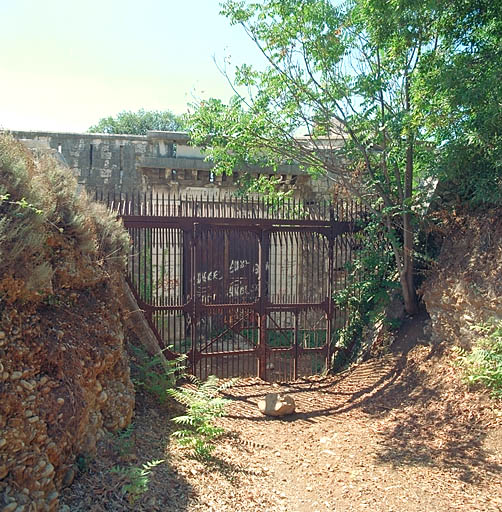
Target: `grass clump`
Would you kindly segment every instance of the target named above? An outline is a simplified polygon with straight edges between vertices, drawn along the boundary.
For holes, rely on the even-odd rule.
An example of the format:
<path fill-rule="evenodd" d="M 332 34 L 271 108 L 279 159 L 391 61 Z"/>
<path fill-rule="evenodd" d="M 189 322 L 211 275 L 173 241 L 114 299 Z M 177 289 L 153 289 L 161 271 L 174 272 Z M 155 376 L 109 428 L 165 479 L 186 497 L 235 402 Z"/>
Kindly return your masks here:
<path fill-rule="evenodd" d="M 128 234 L 112 215 L 102 206 L 89 200 L 84 191 L 80 190 L 72 173 L 49 154 L 31 152 L 22 144 L 7 133 L 1 133 L 0 138 L 0 298 L 4 303 L 25 302 L 42 302 L 45 297 L 55 295 L 61 290 L 95 284 L 106 278 L 111 271 L 123 271 L 129 244 Z"/>
<path fill-rule="evenodd" d="M 476 326 L 472 329 L 479 333 L 480 337 L 474 344 L 471 350 L 458 349 L 458 362 L 465 372 L 465 380 L 469 386 L 474 386 L 481 385 L 490 390 L 493 397 L 502 398 L 502 321 L 491 320 L 487 323 Z"/>

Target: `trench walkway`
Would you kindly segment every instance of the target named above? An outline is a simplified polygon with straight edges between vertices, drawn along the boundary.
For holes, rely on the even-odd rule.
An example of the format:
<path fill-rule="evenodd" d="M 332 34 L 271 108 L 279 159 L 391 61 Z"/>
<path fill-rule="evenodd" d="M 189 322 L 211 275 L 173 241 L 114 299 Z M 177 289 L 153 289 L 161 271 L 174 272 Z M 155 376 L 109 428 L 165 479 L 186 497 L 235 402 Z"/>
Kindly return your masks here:
<path fill-rule="evenodd" d="M 192 512 L 264 512 L 403 511 L 407 512 L 468 511 L 498 512 L 502 507 L 502 421 L 496 421 L 480 395 L 465 392 L 448 355 L 439 353 L 436 346 L 404 344 L 390 355 L 361 364 L 351 371 L 329 378 L 312 378 L 281 386 L 263 382 L 256 378 L 244 379 L 225 392 L 230 401 L 228 416 L 220 420 L 228 433 L 218 444 L 213 462 L 208 465 L 187 457 L 175 443 L 169 441 L 169 412 L 143 396 L 138 404 L 135 426 L 134 463 L 163 457 L 169 461 L 155 470 L 148 491 L 132 508 L 118 490 L 121 486 L 109 474 L 110 461 L 103 450 L 96 463 L 97 470 L 73 486 L 66 499 L 68 506 L 80 503 L 83 508 L 70 508 L 71 512 L 116 510 Z M 288 391 L 296 401 L 297 413 L 284 419 L 263 417 L 255 405 L 266 392 Z"/>

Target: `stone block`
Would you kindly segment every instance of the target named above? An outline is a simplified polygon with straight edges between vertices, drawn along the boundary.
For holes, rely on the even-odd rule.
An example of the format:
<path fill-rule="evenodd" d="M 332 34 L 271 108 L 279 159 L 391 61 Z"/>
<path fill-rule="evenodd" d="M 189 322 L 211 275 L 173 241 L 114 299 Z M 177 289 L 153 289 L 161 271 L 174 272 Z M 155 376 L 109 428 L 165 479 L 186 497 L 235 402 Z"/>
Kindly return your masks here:
<path fill-rule="evenodd" d="M 275 417 L 289 415 L 295 412 L 295 401 L 290 395 L 278 393 L 268 393 L 263 400 L 258 401 L 258 407 L 262 414 Z"/>

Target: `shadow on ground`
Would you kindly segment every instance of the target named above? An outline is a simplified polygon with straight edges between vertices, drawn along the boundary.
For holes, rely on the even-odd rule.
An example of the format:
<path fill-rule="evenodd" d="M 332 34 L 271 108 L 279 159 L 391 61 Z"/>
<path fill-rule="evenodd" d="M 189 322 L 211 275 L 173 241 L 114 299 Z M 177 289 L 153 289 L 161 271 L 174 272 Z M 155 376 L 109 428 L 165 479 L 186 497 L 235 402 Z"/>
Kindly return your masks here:
<path fill-rule="evenodd" d="M 129 429 L 130 435 L 120 433 L 106 436 L 98 445 L 98 451 L 96 457 L 90 461 L 87 470 L 79 474 L 71 487 L 63 491 L 59 512 L 70 512 L 91 511 L 95 512 L 114 511 L 159 511 L 174 510 L 182 512 L 188 510 L 190 498 L 193 494 L 193 489 L 184 476 L 171 466 L 166 457 L 171 429 L 169 409 L 159 405 L 154 398 L 146 394 L 138 393 L 136 403 L 135 419 Z M 139 468 L 144 464 L 155 460 L 165 461 L 154 468 L 148 478 L 148 489 L 134 500 L 124 486 L 131 484 L 131 477 L 115 472 L 111 469 L 119 467 L 124 469 Z"/>
<path fill-rule="evenodd" d="M 446 361 L 441 346 L 424 343 L 424 327 L 427 321 L 426 314 L 404 322 L 391 353 L 381 359 L 365 362 L 351 371 L 321 380 L 302 381 L 280 386 L 256 382 L 243 383 L 228 391 L 227 395 L 233 402 L 229 421 L 242 421 L 260 424 L 279 421 L 287 425 L 325 421 L 350 421 L 347 415 L 358 417 L 370 426 L 378 425 L 375 460 L 377 464 L 428 466 L 446 470 L 456 478 L 469 483 L 478 483 L 502 471 L 502 466 L 493 460 L 492 454 L 483 447 L 487 432 L 483 410 L 478 401 L 484 398 L 478 394 L 468 393 L 456 374 L 457 370 Z M 267 393 L 277 391 L 290 393 L 297 403 L 297 413 L 280 420 L 263 416 L 257 411 L 256 402 Z"/>

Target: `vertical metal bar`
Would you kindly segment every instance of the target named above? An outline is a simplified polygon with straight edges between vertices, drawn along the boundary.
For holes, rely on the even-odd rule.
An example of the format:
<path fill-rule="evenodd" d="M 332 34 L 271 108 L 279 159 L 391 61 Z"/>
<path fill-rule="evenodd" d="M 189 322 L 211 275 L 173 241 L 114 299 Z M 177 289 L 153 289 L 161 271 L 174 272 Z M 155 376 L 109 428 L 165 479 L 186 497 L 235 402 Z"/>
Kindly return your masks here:
<path fill-rule="evenodd" d="M 138 293 L 142 298 L 142 287 L 143 283 L 142 274 L 142 239 L 143 229 L 138 229 L 137 236 L 137 240 L 138 242 L 136 252 L 137 250 L 138 260 Z"/>
<path fill-rule="evenodd" d="M 293 339 L 294 347 L 294 351 L 293 372 L 293 376 L 294 380 L 298 379 L 298 359 L 299 355 L 298 344 L 298 340 L 299 314 L 296 310 L 294 313 L 294 335 Z"/>
<path fill-rule="evenodd" d="M 191 346 L 190 350 L 191 362 L 191 369 L 193 374 L 196 375 L 196 363 L 195 359 L 196 353 L 196 335 L 197 337 L 196 329 L 197 319 L 196 296 L 195 298 L 196 290 L 196 270 L 197 266 L 196 259 L 196 223 L 194 223 L 191 231 L 184 233 L 187 240 L 190 253 L 189 278 L 188 282 L 190 285 L 190 298 L 192 302 L 190 314 L 191 332 L 190 331 L 191 339 Z"/>
<path fill-rule="evenodd" d="M 152 278 L 153 284 L 152 288 L 153 300 L 153 304 L 158 307 L 158 251 L 158 238 L 159 232 L 158 228 L 153 228 L 153 238 L 154 242 L 152 242 L 152 263 L 155 267 L 155 279 Z M 153 265 L 152 267 L 152 275 L 153 273 Z M 158 329 L 158 325 L 156 323 L 157 327 Z"/>
<path fill-rule="evenodd" d="M 165 248 L 166 228 L 160 228 L 160 240 L 161 262 L 161 269 L 160 273 L 161 285 L 161 297 L 160 302 L 161 306 L 165 306 Z M 161 315 L 161 324 L 162 336 L 165 341 L 166 346 L 170 344 L 170 332 L 168 328 L 166 337 L 166 333 L 165 326 L 166 315 L 169 315 L 169 312 L 165 312 L 163 311 Z M 174 346 L 174 352 L 178 349 Z"/>
<path fill-rule="evenodd" d="M 150 304 L 154 303 L 153 302 L 153 238 L 154 234 L 153 232 L 153 228 L 149 228 L 149 239 L 148 241 L 149 245 L 148 250 L 149 248 L 149 254 L 148 269 L 147 269 L 149 281 L 149 289 L 148 293 Z"/>
<path fill-rule="evenodd" d="M 333 279 L 334 257 L 334 231 L 335 227 L 334 210 L 330 208 L 330 220 L 331 226 L 330 231 L 330 235 L 328 239 L 328 252 L 327 295 L 328 295 L 327 300 L 328 309 L 326 313 L 326 363 L 326 369 L 330 369 L 331 359 L 331 344 L 332 340 L 333 318 L 334 305 L 333 298 Z"/>
<path fill-rule="evenodd" d="M 268 253 L 270 245 L 270 233 L 266 231 L 262 230 L 259 239 L 258 262 L 259 269 L 258 278 L 258 331 L 259 337 L 257 349 L 258 356 L 257 359 L 257 371 L 259 379 L 266 380 L 266 344 L 267 338 L 266 321 L 266 291 L 267 287 L 266 262 L 268 258 Z"/>

